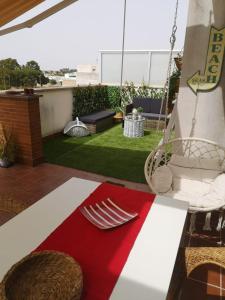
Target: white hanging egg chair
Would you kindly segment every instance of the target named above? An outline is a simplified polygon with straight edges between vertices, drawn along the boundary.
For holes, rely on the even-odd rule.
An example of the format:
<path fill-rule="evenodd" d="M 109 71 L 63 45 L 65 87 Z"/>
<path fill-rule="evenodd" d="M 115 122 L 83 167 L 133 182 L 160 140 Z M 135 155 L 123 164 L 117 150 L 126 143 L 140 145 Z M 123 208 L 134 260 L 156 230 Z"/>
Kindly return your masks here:
<path fill-rule="evenodd" d="M 83 137 L 89 135 L 90 133 L 88 129 L 85 124 L 78 119 L 78 117 L 76 117 L 76 120 L 72 121 L 71 121 L 65 126 L 64 131 L 63 133 L 68 135 L 72 137 Z"/>
<path fill-rule="evenodd" d="M 225 206 L 225 174 L 223 173 L 225 168 L 225 148 L 222 147 L 211 141 L 198 138 L 177 138 L 170 141 L 159 146 L 153 151 L 149 155 L 145 163 L 145 176 L 150 188 L 154 193 L 189 202 L 189 210 L 191 213 L 200 212 L 208 212 Z"/>

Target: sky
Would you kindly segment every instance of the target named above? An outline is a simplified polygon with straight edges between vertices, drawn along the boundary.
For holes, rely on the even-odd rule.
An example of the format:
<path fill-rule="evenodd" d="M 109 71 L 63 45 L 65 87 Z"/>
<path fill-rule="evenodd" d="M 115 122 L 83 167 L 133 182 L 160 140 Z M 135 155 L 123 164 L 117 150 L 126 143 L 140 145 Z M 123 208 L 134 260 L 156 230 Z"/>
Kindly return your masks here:
<path fill-rule="evenodd" d="M 80 0 L 70 6 L 29 29 L 24 29 L 4 36 L 0 36 L 0 59 L 4 59 L 9 57 L 17 59 L 20 64 L 25 64 L 28 60 L 33 60 L 37 61 L 43 70 L 57 70 L 65 67 L 74 68 L 79 64 L 98 64 L 99 50 L 120 50 L 122 43 L 123 15 L 123 0 Z M 125 49 L 134 50 L 170 49 L 169 39 L 171 34 L 174 17 L 176 0 L 127 0 L 126 26 Z M 188 0 L 179 0 L 176 40 L 176 49 L 183 49 L 186 27 L 188 4 Z M 48 0 L 12 22 L 7 24 L 4 28 L 24 21 L 32 17 L 60 1 L 58 0 Z"/>

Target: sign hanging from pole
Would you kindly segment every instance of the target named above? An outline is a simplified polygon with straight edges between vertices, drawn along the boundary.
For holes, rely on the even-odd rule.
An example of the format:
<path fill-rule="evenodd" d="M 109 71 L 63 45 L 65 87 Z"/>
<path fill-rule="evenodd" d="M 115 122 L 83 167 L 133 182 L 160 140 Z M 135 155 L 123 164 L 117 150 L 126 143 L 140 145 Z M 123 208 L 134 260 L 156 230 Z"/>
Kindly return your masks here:
<path fill-rule="evenodd" d="M 210 32 L 209 44 L 208 49 L 205 71 L 203 75 L 198 71 L 190 77 L 187 81 L 188 85 L 196 95 L 198 91 L 208 92 L 216 88 L 220 80 L 221 75 L 224 56 L 225 42 L 225 28 L 219 30 L 212 26 Z"/>

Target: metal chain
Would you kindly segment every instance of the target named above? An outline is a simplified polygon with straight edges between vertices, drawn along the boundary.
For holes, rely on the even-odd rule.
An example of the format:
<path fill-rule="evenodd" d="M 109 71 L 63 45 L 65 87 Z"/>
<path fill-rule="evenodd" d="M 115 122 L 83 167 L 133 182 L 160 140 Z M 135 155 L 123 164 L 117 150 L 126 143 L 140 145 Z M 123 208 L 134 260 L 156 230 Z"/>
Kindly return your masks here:
<path fill-rule="evenodd" d="M 126 25 L 126 14 L 127 0 L 124 0 L 123 17 L 123 26 L 122 43 L 121 60 L 121 66 L 120 83 L 120 105 L 122 106 L 123 112 L 123 116 L 125 116 L 125 106 L 123 102 L 123 95 L 122 91 L 123 87 L 123 79 L 124 61 L 124 51 L 125 43 Z"/>
<path fill-rule="evenodd" d="M 174 19 L 172 30 L 172 33 L 169 40 L 170 42 L 170 51 L 168 68 L 167 73 L 167 78 L 164 87 L 163 91 L 163 95 L 158 122 L 157 130 L 159 130 L 159 126 L 161 118 L 163 106 L 164 106 L 164 101 L 166 101 L 165 113 L 164 132 L 165 132 L 167 122 L 168 112 L 169 91 L 170 85 L 170 76 L 171 76 L 173 52 L 176 40 L 176 35 L 177 27 L 176 22 L 177 24 L 177 18 L 178 12 L 179 0 L 176 1 L 176 6 L 175 10 Z"/>

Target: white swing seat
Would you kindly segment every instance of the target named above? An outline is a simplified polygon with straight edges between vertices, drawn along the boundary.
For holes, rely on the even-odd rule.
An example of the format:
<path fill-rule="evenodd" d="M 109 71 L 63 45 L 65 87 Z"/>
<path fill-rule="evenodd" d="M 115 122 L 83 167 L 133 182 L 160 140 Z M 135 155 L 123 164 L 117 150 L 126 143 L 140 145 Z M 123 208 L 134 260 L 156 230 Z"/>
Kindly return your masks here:
<path fill-rule="evenodd" d="M 225 149 L 210 141 L 197 138 L 180 138 L 172 140 L 157 147 L 148 157 L 145 164 L 145 177 L 151 189 L 154 193 L 159 194 L 180 200 L 189 202 L 189 212 L 206 212 L 215 210 L 225 206 L 225 174 L 223 174 L 225 165 Z"/>

